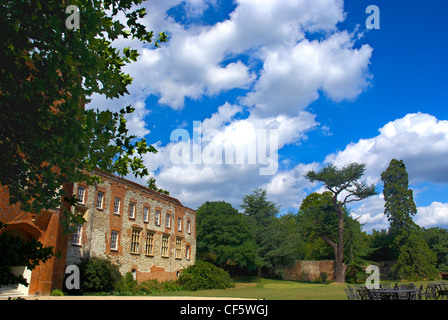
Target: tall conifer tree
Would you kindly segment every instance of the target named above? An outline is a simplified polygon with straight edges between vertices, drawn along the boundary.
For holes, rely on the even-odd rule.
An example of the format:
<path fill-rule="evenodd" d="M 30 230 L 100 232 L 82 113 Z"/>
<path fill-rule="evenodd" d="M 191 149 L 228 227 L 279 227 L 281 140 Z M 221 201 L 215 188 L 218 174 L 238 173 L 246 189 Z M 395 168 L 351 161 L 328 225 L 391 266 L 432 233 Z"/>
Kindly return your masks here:
<path fill-rule="evenodd" d="M 387 169 L 382 173 L 381 177 L 384 183 L 385 213 L 390 223 L 390 232 L 394 240 L 394 244 L 398 252 L 398 256 L 396 264 L 391 268 L 396 277 L 409 280 L 426 279 L 434 278 L 438 276 L 438 272 L 435 267 L 436 257 L 425 241 L 421 229 L 411 218 L 417 214 L 417 208 L 413 199 L 413 191 L 409 187 L 408 176 L 404 162 L 401 160 L 392 159 Z"/>

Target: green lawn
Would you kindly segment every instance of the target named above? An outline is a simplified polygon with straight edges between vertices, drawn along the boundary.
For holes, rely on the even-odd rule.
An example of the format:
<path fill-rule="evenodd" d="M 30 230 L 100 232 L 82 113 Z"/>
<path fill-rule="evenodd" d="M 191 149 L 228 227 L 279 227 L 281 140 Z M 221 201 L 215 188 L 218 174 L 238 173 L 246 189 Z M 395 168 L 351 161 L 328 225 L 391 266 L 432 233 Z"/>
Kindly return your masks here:
<path fill-rule="evenodd" d="M 163 296 L 221 297 L 236 298 L 245 298 L 275 300 L 348 300 L 344 291 L 347 287 L 347 284 L 334 283 L 326 284 L 311 283 L 294 281 L 275 280 L 262 278 L 253 277 L 251 278 L 235 280 L 235 288 L 192 291 L 166 292 L 158 295 Z M 426 281 L 417 281 L 413 282 L 418 286 L 423 285 L 424 289 L 428 282 Z M 394 284 L 397 282 L 391 282 Z"/>
<path fill-rule="evenodd" d="M 318 284 L 292 281 L 276 280 L 260 278 L 250 278 L 235 281 L 235 288 L 191 291 L 170 292 L 159 294 L 165 296 L 184 296 L 207 297 L 251 298 L 254 299 L 280 300 L 346 300 L 347 298 L 343 289 L 347 288 L 346 284 L 339 284 L 335 283 L 327 284 Z"/>

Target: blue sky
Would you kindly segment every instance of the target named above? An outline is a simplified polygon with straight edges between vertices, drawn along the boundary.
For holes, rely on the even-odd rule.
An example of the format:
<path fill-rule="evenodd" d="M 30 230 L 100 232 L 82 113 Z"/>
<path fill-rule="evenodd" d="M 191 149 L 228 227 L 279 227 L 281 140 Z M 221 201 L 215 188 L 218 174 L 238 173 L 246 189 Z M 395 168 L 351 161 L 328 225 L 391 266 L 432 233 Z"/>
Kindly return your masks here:
<path fill-rule="evenodd" d="M 164 31 L 169 35 L 169 42 L 156 49 L 133 42 L 117 40 L 117 47 L 136 46 L 141 54 L 137 63 L 125 69 L 134 78 L 129 97 L 105 104 L 101 98 L 95 97 L 92 106 L 115 108 L 132 103 L 137 111 L 128 121 L 132 131 L 155 145 L 159 151 L 157 155 L 148 156 L 145 161 L 160 187 L 167 189 L 185 205 L 196 208 L 206 201 L 225 200 L 238 209 L 243 197 L 259 187 L 266 188 L 269 198 L 282 206 L 283 211 L 296 212 L 305 195 L 315 191 L 323 191 L 322 186 L 310 183 L 302 177 L 309 170 L 317 170 L 330 161 L 340 166 L 353 161 L 366 163 L 366 180 L 382 187 L 380 176 L 392 158 L 402 159 L 406 164 L 419 212 L 414 220 L 423 227 L 448 226 L 448 95 L 446 74 L 448 70 L 448 29 L 444 17 L 448 11 L 448 2 L 437 0 L 422 1 L 300 0 L 263 1 L 259 0 L 158 0 L 145 3 L 148 14 L 144 22 L 151 30 Z M 260 169 L 267 166 L 258 158 L 256 163 L 235 164 L 176 162 L 172 153 L 182 147 L 231 146 L 247 147 L 260 139 L 258 129 L 275 129 L 278 157 L 278 169 L 268 175 L 260 175 Z M 388 224 L 383 214 L 384 202 L 381 194 L 354 205 L 353 213 L 364 225 L 365 230 L 387 228 Z M 202 131 L 216 133 L 209 141 L 197 146 L 192 142 L 180 143 L 169 140 L 174 129 L 184 129 L 192 138 L 194 121 L 200 122 Z M 372 4 L 379 8 L 380 29 L 366 29 L 367 6 Z"/>

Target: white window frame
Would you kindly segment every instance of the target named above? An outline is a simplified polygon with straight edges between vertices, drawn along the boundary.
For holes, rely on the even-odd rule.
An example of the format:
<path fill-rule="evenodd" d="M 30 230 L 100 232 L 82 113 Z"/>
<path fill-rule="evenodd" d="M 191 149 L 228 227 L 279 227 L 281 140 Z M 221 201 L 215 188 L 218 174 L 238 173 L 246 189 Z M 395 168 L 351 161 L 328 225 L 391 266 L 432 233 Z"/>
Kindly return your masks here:
<path fill-rule="evenodd" d="M 171 228 L 171 215 L 172 214 L 168 213 L 166 215 L 166 226 L 167 228 Z"/>
<path fill-rule="evenodd" d="M 149 207 L 145 206 L 143 209 L 143 218 L 144 222 L 149 222 Z"/>
<path fill-rule="evenodd" d="M 155 224 L 156 226 L 160 226 L 161 222 L 160 224 L 161 220 L 160 222 L 161 218 L 161 214 L 160 210 L 156 210 L 155 219 Z"/>
<path fill-rule="evenodd" d="M 82 225 L 78 225 L 76 226 L 76 230 L 72 235 L 71 244 L 74 245 L 81 245 L 82 235 Z"/>
<path fill-rule="evenodd" d="M 97 193 L 96 208 L 99 209 L 103 209 L 104 197 L 104 192 L 98 191 Z"/>
<path fill-rule="evenodd" d="M 117 197 L 115 197 L 114 200 L 114 214 L 119 215 L 120 215 L 120 211 L 121 199 Z"/>
<path fill-rule="evenodd" d="M 136 205 L 136 203 L 134 202 L 130 202 L 129 207 L 129 218 L 134 219 L 135 219 Z M 131 209 L 132 207 L 132 211 Z"/>
<path fill-rule="evenodd" d="M 84 204 L 85 202 L 84 203 L 86 188 L 83 186 L 78 186 L 77 195 L 77 199 L 79 202 Z M 79 191 L 83 190 L 82 191 L 82 192 Z M 80 196 L 81 193 L 81 198 Z"/>
<path fill-rule="evenodd" d="M 186 245 L 186 249 L 185 256 L 186 260 L 190 260 L 191 251 L 191 247 L 190 245 Z"/>
<path fill-rule="evenodd" d="M 111 232 L 110 249 L 111 250 L 115 251 L 118 250 L 118 246 L 119 232 L 115 230 L 112 230 Z"/>
<path fill-rule="evenodd" d="M 178 220 L 178 231 L 181 232 L 182 232 L 182 218 L 179 217 Z"/>
<path fill-rule="evenodd" d="M 188 219 L 187 222 L 187 233 L 190 234 L 191 234 L 191 220 Z"/>

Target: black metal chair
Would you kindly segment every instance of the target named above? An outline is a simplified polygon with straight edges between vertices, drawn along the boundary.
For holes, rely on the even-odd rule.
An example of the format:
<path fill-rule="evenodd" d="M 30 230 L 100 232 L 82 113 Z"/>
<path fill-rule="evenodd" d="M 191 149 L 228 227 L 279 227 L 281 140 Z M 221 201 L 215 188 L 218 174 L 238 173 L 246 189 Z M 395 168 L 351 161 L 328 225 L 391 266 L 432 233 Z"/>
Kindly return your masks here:
<path fill-rule="evenodd" d="M 361 287 L 357 289 L 358 295 L 359 293 L 360 300 L 370 300 L 369 290 L 365 287 Z"/>
<path fill-rule="evenodd" d="M 437 287 L 438 283 L 433 282 L 429 282 L 425 290 L 425 296 L 426 300 L 435 300 L 438 298 L 437 295 Z"/>
<path fill-rule="evenodd" d="M 344 290 L 346 293 L 348 300 L 360 300 L 360 297 L 356 290 L 349 285 L 347 285 L 347 289 L 344 289 Z"/>
<path fill-rule="evenodd" d="M 442 298 L 444 298 L 448 299 L 448 285 L 446 283 L 442 282 L 441 282 L 436 286 L 438 286 L 437 288 L 438 298 L 444 299 Z"/>

